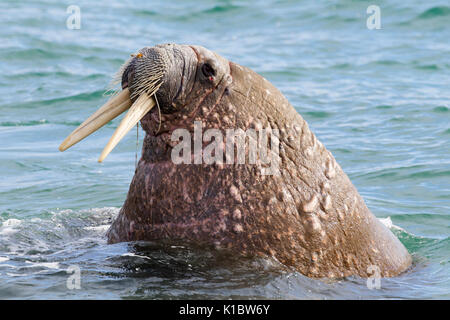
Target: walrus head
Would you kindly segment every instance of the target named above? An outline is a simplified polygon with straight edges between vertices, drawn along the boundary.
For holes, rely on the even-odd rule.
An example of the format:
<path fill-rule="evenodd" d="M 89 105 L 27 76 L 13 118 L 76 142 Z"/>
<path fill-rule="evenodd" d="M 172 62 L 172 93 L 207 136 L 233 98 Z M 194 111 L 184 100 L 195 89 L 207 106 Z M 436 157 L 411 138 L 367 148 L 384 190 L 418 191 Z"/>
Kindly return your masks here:
<path fill-rule="evenodd" d="M 394 276 L 405 270 L 411 263 L 411 256 L 400 242 L 369 210 L 355 188 L 332 155 L 310 130 L 306 122 L 289 103 L 282 93 L 260 75 L 199 46 L 167 44 L 142 49 L 126 62 L 120 73 L 122 90 L 77 128 L 60 146 L 61 152 L 84 138 L 123 112 L 128 112 L 100 156 L 100 162 L 130 129 L 140 121 L 146 134 L 140 159 L 124 205 L 107 234 L 109 243 L 124 241 L 170 239 L 209 244 L 217 248 L 225 248 L 242 254 L 270 256 L 310 277 L 339 277 L 351 275 L 370 276 Z M 202 129 L 214 129 L 221 134 L 227 129 L 258 130 L 262 128 L 271 132 L 279 132 L 279 151 L 275 156 L 279 161 L 279 174 L 262 174 L 263 162 L 258 160 L 252 163 L 220 162 L 174 163 L 171 156 L 179 141 L 172 141 L 172 135 L 176 129 L 182 128 L 195 133 L 195 123 L 201 123 Z M 203 137 L 199 147 L 202 155 L 212 150 L 204 143 L 212 140 L 210 135 L 209 140 Z M 225 141 L 219 141 L 213 153 L 218 154 Z M 196 158 L 195 142 L 193 151 L 189 150 L 189 159 Z"/>
<path fill-rule="evenodd" d="M 64 140 L 59 149 L 64 151 L 76 143 L 85 138 L 128 109 L 128 113 L 119 126 L 100 156 L 99 161 L 101 163 L 129 130 L 140 121 L 143 128 L 147 133 L 167 137 L 167 126 L 160 127 L 166 114 L 172 121 L 170 125 L 171 129 L 182 126 L 180 120 L 187 125 L 193 117 L 189 117 L 196 105 L 189 102 L 196 101 L 209 94 L 223 82 L 230 83 L 231 79 L 229 62 L 225 59 L 213 52 L 200 46 L 195 46 L 171 44 L 164 44 L 153 47 L 146 47 L 142 49 L 124 64 L 119 73 L 121 80 L 122 93 L 115 96 L 84 122 Z M 156 104 L 158 110 L 150 112 Z M 177 113 L 176 117 L 169 115 Z"/>
<path fill-rule="evenodd" d="M 144 92 L 150 95 L 157 89 L 156 96 L 161 107 L 162 113 L 172 113 L 181 110 L 188 100 L 194 100 L 207 91 L 217 86 L 230 72 L 228 61 L 216 54 L 202 47 L 185 45 L 168 44 L 143 48 L 126 65 L 122 74 L 122 89 L 129 87 L 132 99 L 139 96 Z"/>

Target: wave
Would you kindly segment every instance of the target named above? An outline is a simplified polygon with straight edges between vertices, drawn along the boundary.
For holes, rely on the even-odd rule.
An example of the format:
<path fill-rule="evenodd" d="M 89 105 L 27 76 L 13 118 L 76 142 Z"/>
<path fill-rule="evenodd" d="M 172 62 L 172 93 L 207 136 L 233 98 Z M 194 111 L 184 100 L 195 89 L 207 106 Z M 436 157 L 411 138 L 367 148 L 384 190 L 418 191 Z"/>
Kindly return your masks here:
<path fill-rule="evenodd" d="M 161 14 L 153 10 L 143 9 L 139 9 L 137 10 L 132 10 L 132 14 L 137 16 L 150 17 L 156 17 L 160 15 Z"/>
<path fill-rule="evenodd" d="M 102 98 L 108 95 L 104 90 L 94 90 L 96 91 L 85 92 L 56 98 L 36 100 L 18 104 L 17 103 L 6 105 L 3 107 L 22 108 L 35 108 L 38 106 L 49 106 L 65 102 L 89 101 L 94 101 Z"/>
<path fill-rule="evenodd" d="M 433 110 L 434 112 L 439 113 L 446 113 L 450 111 L 450 109 L 448 107 L 444 106 L 437 106 L 439 107 L 435 107 Z"/>
<path fill-rule="evenodd" d="M 249 298 L 334 298 L 367 296 L 384 297 L 383 291 L 365 292 L 365 280 L 354 277 L 342 279 L 318 280 L 310 279 L 279 263 L 276 259 L 231 256 L 228 252 L 205 250 L 201 247 L 171 242 L 136 242 L 107 245 L 103 234 L 120 208 L 99 208 L 84 210 L 65 210 L 43 213 L 40 217 L 20 220 L 13 216 L 6 218 L 0 216 L 0 277 L 3 287 L 10 289 L 10 295 L 30 298 L 46 294 L 50 297 L 65 298 L 71 293 L 60 285 L 68 279 L 68 267 L 78 266 L 82 272 L 82 286 L 89 284 L 86 288 L 89 296 L 102 297 L 106 295 L 118 298 L 214 298 L 236 297 Z M 417 285 L 415 272 L 428 272 L 426 265 L 416 254 L 423 255 L 424 250 L 442 252 L 448 241 L 438 241 L 417 236 L 396 225 L 388 217 L 380 220 L 391 229 L 415 256 L 414 270 L 406 273 L 399 278 L 383 279 L 383 289 L 391 288 L 389 293 L 405 297 L 405 283 Z M 23 279 L 27 284 L 27 288 L 17 287 L 17 279 Z M 421 278 L 426 285 L 435 278 L 430 276 Z M 41 280 L 44 274 L 46 281 Z"/>
<path fill-rule="evenodd" d="M 70 54 L 64 53 L 51 51 L 39 48 L 30 48 L 26 49 L 18 49 L 2 50 L 2 53 L 0 55 L 6 61 L 14 59 L 27 60 L 37 60 L 35 59 L 44 60 L 54 60 L 59 58 L 63 58 L 66 56 L 71 56 Z"/>
<path fill-rule="evenodd" d="M 420 19 L 429 19 L 437 17 L 442 17 L 450 15 L 450 7 L 442 6 L 437 6 L 426 10 L 417 17 Z"/>
<path fill-rule="evenodd" d="M 313 118 L 319 119 L 323 119 L 328 118 L 332 116 L 332 113 L 323 111 L 306 111 L 308 112 L 303 112 L 303 114 L 309 116 Z"/>
<path fill-rule="evenodd" d="M 411 166 L 400 166 L 380 169 L 365 173 L 361 174 L 360 177 L 364 177 L 371 180 L 381 178 L 385 180 L 397 181 L 421 178 L 433 178 L 450 176 L 450 170 L 444 169 L 430 169 L 423 165 L 415 165 Z M 412 169 L 415 172 L 411 172 Z"/>
<path fill-rule="evenodd" d="M 112 207 L 105 207 L 103 208 L 95 208 L 83 210 L 74 210 L 68 209 L 56 211 L 45 211 L 35 217 L 25 218 L 18 214 L 11 212 L 5 215 L 0 215 L 0 233 L 1 237 L 0 241 L 6 241 L 6 236 L 10 237 L 18 234 L 18 238 L 8 240 L 15 240 L 14 244 L 22 244 L 32 247 L 34 240 L 50 240 L 55 236 L 61 239 L 69 235 L 68 240 L 74 240 L 84 236 L 96 236 L 108 226 L 112 220 L 118 213 L 120 209 Z M 31 242 L 22 242 L 23 238 L 29 235 Z M 34 232 L 43 238 L 32 236 Z M 42 229 L 47 232 L 41 233 Z"/>
<path fill-rule="evenodd" d="M 46 124 L 50 123 L 47 120 L 43 119 L 41 120 L 22 121 L 12 121 L 0 122 L 0 127 L 5 127 L 24 126 L 33 126 Z"/>
<path fill-rule="evenodd" d="M 429 236 L 430 235 L 418 235 L 406 230 L 392 222 L 391 217 L 379 218 L 380 221 L 393 232 L 398 239 L 399 239 L 412 255 L 416 265 L 426 263 L 427 258 L 434 258 L 441 259 L 443 253 L 447 252 L 450 244 L 450 237 L 445 234 Z M 394 218 L 404 224 L 413 225 L 426 223 L 431 221 L 435 224 L 446 224 L 447 220 L 447 216 L 442 214 L 396 214 Z"/>
<path fill-rule="evenodd" d="M 100 79 L 104 78 L 109 79 L 110 75 L 99 73 L 94 73 L 85 75 L 83 74 L 69 72 L 59 71 L 32 71 L 28 72 L 23 72 L 9 75 L 5 75 L 5 78 L 9 80 L 26 80 L 31 79 L 35 80 L 38 79 L 42 81 L 42 78 L 50 78 L 54 79 L 57 78 L 68 79 L 74 77 L 79 77 L 79 81 L 88 80 Z"/>
<path fill-rule="evenodd" d="M 201 11 L 201 13 L 209 14 L 216 13 L 223 13 L 235 11 L 240 9 L 243 7 L 239 6 L 230 4 L 228 5 L 217 5 L 211 8 Z"/>

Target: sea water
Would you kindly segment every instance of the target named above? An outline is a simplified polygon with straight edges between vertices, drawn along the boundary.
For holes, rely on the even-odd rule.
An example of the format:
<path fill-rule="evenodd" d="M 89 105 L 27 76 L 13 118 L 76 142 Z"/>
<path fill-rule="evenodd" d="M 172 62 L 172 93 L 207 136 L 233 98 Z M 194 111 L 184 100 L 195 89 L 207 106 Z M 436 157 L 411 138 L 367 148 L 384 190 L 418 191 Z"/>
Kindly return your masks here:
<path fill-rule="evenodd" d="M 450 298 L 450 218 L 450 6 L 448 1 L 353 1 L 349 0 L 331 1 L 150 1 L 4 1 L 0 1 L 0 298 L 70 299 L 253 298 L 295 299 Z M 108 84 L 122 63 L 140 48 L 166 42 L 202 45 L 233 61 L 251 68 L 265 77 L 281 90 L 346 172 L 374 214 L 385 222 L 412 254 L 414 262 L 410 269 L 398 277 L 381 280 L 380 289 L 369 289 L 366 279 L 354 278 L 312 280 L 272 260 L 235 258 L 227 254 L 170 243 L 125 243 L 106 245 L 105 233 L 124 201 L 134 172 L 136 151 L 139 155 L 143 133 L 132 130 L 102 164 L 97 163 L 98 156 L 119 122 L 118 118 L 68 151 L 60 154 L 58 147 L 62 140 L 105 101 Z M 379 9 L 379 25 L 374 25 L 367 8 L 375 4 Z M 75 12 L 72 5 L 79 9 L 79 21 L 72 16 Z"/>

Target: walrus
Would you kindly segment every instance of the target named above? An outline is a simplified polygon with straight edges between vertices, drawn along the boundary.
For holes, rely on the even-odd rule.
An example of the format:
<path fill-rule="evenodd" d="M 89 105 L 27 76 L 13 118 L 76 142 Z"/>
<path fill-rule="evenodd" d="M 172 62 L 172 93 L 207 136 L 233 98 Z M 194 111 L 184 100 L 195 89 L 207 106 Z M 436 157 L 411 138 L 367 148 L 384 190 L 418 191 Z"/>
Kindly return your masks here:
<path fill-rule="evenodd" d="M 271 257 L 309 277 L 318 278 L 337 278 L 351 276 L 369 277 L 375 274 L 381 277 L 393 277 L 406 270 L 411 265 L 411 256 L 399 240 L 370 212 L 361 196 L 331 154 L 310 130 L 306 122 L 277 88 L 263 77 L 248 68 L 232 62 L 201 46 L 170 44 L 142 48 L 128 60 L 119 72 L 122 90 L 70 134 L 59 147 L 62 152 L 127 110 L 129 110 L 100 156 L 99 162 L 103 160 L 126 133 L 139 122 L 145 132 L 141 157 L 138 163 L 124 204 L 107 233 L 108 242 L 173 240 L 204 244 L 249 256 Z M 259 156 L 255 162 L 236 163 L 237 152 L 226 161 L 204 162 L 200 156 L 215 138 L 216 143 L 212 155 L 226 148 L 217 135 L 201 141 L 200 146 L 195 138 L 173 140 L 173 134 L 180 129 L 195 135 L 195 124 L 201 124 L 201 130 L 213 129 L 224 135 L 227 129 L 255 130 L 263 128 L 279 134 L 266 140 L 274 144 L 278 143 L 278 153 L 269 152 L 278 162 L 278 171 L 267 175 L 268 164 Z M 196 150 L 182 149 L 185 162 L 173 163 L 174 150 L 183 142 L 186 146 L 190 142 L 197 143 Z"/>

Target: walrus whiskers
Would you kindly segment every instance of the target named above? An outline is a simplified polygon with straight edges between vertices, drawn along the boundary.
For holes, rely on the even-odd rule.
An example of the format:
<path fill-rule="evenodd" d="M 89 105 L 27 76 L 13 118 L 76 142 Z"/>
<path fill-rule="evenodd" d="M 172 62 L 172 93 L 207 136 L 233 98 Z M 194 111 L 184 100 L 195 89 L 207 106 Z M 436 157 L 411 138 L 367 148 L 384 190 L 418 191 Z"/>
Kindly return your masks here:
<path fill-rule="evenodd" d="M 158 99 L 157 98 L 155 94 L 154 96 L 158 110 L 159 118 L 158 128 L 157 133 L 160 131 L 161 127 L 161 109 L 159 105 Z"/>
<path fill-rule="evenodd" d="M 135 59 L 132 63 L 135 69 L 133 76 L 136 77 L 131 85 L 132 87 L 131 99 L 133 100 L 145 92 L 149 97 L 155 94 L 162 84 L 162 80 L 166 72 L 166 68 L 165 59 L 158 54 L 156 54 L 152 51 L 146 48 L 139 51 L 139 57 Z M 142 64 L 141 61 L 145 61 L 144 58 L 149 59 L 154 63 L 149 64 L 144 62 Z M 125 70 L 121 71 L 125 73 Z"/>

